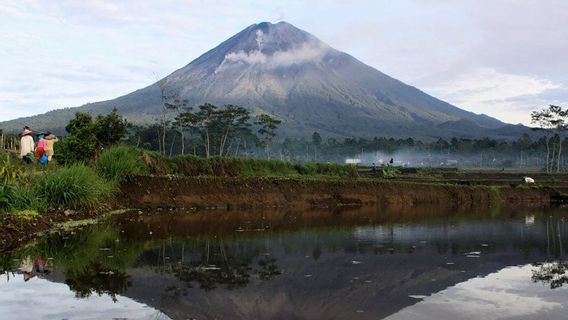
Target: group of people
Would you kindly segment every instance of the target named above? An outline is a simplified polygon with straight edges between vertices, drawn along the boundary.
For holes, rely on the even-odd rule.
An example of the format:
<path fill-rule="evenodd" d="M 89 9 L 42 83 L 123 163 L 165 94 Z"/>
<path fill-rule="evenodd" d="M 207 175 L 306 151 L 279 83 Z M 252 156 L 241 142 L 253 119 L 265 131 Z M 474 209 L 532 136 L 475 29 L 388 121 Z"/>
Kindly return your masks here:
<path fill-rule="evenodd" d="M 53 266 L 50 260 L 46 260 L 40 256 L 36 256 L 34 259 L 30 256 L 25 257 L 27 258 L 22 259 L 20 264 L 19 271 L 23 272 L 24 280 L 26 282 L 35 277 L 41 275 L 45 275 L 51 273 L 53 270 Z"/>
<path fill-rule="evenodd" d="M 20 141 L 20 157 L 26 164 L 30 164 L 34 162 L 44 165 L 48 164 L 52 159 L 54 152 L 54 143 L 58 141 L 58 138 L 50 132 L 36 132 L 37 145 L 33 137 L 34 132 L 30 128 L 26 126 L 23 130 Z"/>

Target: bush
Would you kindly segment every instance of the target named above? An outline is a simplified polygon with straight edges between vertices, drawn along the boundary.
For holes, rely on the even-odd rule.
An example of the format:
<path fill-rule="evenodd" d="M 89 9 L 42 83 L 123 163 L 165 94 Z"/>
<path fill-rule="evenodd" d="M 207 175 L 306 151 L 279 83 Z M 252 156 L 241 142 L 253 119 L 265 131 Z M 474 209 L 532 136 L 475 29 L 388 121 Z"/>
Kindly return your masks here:
<path fill-rule="evenodd" d="M 305 164 L 299 164 L 294 166 L 297 172 L 302 175 L 311 175 L 309 176 L 319 175 L 341 177 L 357 176 L 356 169 L 354 166 L 350 165 L 333 164 L 317 163 L 307 163 Z"/>
<path fill-rule="evenodd" d="M 68 165 L 76 163 L 82 163 L 86 162 L 93 163 L 97 149 L 95 141 L 90 138 L 81 136 L 69 136 L 62 139 L 62 140 L 54 144 L 54 159 L 60 164 Z"/>
<path fill-rule="evenodd" d="M 22 177 L 23 171 L 11 161 L 10 157 L 7 153 L 0 161 L 0 183 L 5 184 L 12 184 Z"/>
<path fill-rule="evenodd" d="M 30 210 L 39 212 L 46 210 L 48 206 L 46 201 L 43 197 L 36 195 L 33 189 L 17 185 L 2 185 L 0 188 L 0 212 L 11 212 L 25 210 Z"/>
<path fill-rule="evenodd" d="M 87 208 L 97 208 L 103 206 L 107 200 L 111 197 L 116 189 L 115 184 L 104 179 L 97 175 L 95 170 L 87 166 L 80 164 L 77 164 L 56 170 L 47 171 L 45 175 L 39 177 L 34 186 L 34 192 L 36 196 L 45 199 L 47 205 L 51 208 L 68 208 L 72 209 Z"/>
<path fill-rule="evenodd" d="M 143 159 L 143 152 L 137 148 L 125 146 L 113 146 L 103 152 L 96 162 L 96 168 L 98 173 L 103 177 L 109 180 L 119 182 L 123 181 L 130 176 L 144 174 L 148 173 L 148 168 Z"/>
<path fill-rule="evenodd" d="M 400 170 L 396 167 L 390 166 L 384 166 L 380 168 L 381 172 L 381 175 L 385 178 L 393 178 L 399 175 L 400 174 Z"/>

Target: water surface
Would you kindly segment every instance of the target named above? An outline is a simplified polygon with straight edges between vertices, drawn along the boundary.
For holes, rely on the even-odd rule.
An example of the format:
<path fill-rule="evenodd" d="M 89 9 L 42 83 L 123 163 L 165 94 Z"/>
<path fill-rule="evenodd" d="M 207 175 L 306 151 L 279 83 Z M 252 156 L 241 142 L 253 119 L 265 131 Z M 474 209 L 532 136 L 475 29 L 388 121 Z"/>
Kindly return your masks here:
<path fill-rule="evenodd" d="M 253 212 L 230 211 L 190 212 L 179 211 L 135 212 L 113 217 L 101 224 L 46 236 L 35 244 L 0 258 L 0 311 L 1 319 L 262 319 L 501 319 L 565 319 L 568 306 L 568 292 L 564 285 L 568 280 L 568 264 L 564 263 L 565 245 L 568 240 L 565 219 L 568 209 L 547 209 L 537 208 L 477 210 L 426 207 L 422 208 L 368 208 L 330 211 L 322 210 Z"/>

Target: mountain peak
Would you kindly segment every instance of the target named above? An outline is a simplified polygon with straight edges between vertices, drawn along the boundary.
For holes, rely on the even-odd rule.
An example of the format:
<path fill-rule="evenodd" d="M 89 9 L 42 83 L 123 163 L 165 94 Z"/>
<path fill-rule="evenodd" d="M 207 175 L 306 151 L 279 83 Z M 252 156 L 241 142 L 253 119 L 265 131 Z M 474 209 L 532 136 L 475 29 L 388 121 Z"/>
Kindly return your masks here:
<path fill-rule="evenodd" d="M 392 78 L 344 53 L 332 48 L 314 36 L 286 22 L 261 22 L 249 26 L 180 69 L 154 84 L 114 100 L 86 105 L 81 110 L 104 112 L 115 106 L 134 123 L 142 123 L 162 112 L 161 91 L 163 87 L 177 93 L 194 107 L 206 102 L 220 105 L 227 104 L 237 104 L 248 108 L 253 114 L 268 113 L 282 120 L 282 131 L 295 136 L 309 136 L 316 130 L 322 134 L 340 136 L 429 136 L 482 134 L 485 128 L 496 128 L 504 125 L 498 120 L 462 110 Z M 31 121 L 17 126 L 30 125 Z"/>

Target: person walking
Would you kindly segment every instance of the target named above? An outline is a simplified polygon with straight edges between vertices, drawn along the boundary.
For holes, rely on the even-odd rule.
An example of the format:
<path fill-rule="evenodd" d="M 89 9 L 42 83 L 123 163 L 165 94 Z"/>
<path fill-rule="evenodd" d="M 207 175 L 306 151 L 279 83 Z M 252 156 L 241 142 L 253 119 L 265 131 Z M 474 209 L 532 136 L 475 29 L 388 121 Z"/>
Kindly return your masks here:
<path fill-rule="evenodd" d="M 54 154 L 54 143 L 59 141 L 57 137 L 57 136 L 48 131 L 45 138 L 46 140 L 46 146 L 45 150 L 47 157 L 47 161 L 50 163 Z"/>
<path fill-rule="evenodd" d="M 35 146 L 34 141 L 32 136 L 32 132 L 30 128 L 26 126 L 23 131 L 22 134 L 20 142 L 20 152 L 19 157 L 27 164 L 31 164 L 33 161 L 33 153 L 35 150 Z"/>
<path fill-rule="evenodd" d="M 37 133 L 38 142 L 36 148 L 36 161 L 44 166 L 47 162 L 47 156 L 45 151 L 47 145 L 44 133 L 39 133 L 38 135 Z"/>

